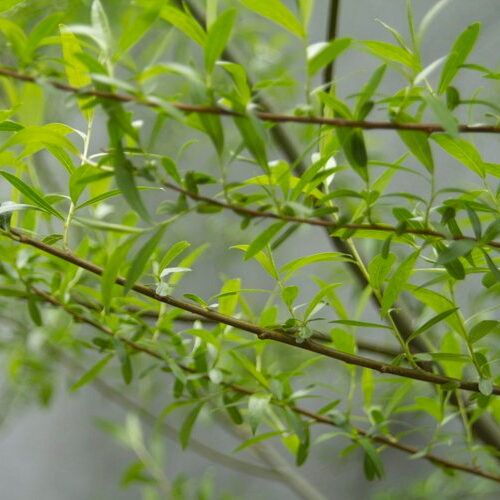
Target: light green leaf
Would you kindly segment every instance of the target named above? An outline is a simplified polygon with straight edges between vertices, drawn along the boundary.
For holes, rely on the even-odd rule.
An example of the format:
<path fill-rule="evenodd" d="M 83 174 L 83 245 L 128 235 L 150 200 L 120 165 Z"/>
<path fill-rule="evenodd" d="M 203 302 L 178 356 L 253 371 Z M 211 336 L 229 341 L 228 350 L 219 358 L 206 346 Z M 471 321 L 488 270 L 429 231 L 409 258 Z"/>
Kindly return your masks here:
<path fill-rule="evenodd" d="M 161 11 L 161 17 L 174 26 L 202 47 L 204 47 L 206 43 L 206 33 L 193 16 L 170 5 L 166 5 Z"/>
<path fill-rule="evenodd" d="M 243 368 L 259 382 L 264 388 L 269 389 L 270 387 L 269 383 L 265 376 L 256 368 L 252 361 L 247 358 L 246 356 L 235 350 L 231 350 L 229 353 L 239 365 Z"/>
<path fill-rule="evenodd" d="M 96 363 L 86 372 L 70 387 L 70 391 L 74 392 L 84 386 L 91 382 L 96 378 L 109 362 L 113 358 L 113 354 L 109 354 L 101 359 Z"/>
<path fill-rule="evenodd" d="M 398 63 L 408 67 L 409 68 L 414 69 L 416 64 L 414 55 L 404 48 L 396 46 L 386 42 L 380 41 L 362 41 L 363 45 L 374 55 L 386 61 L 391 62 Z"/>
<path fill-rule="evenodd" d="M 472 327 L 469 333 L 468 337 L 471 344 L 476 342 L 485 336 L 493 332 L 498 333 L 500 332 L 500 321 L 494 320 L 483 320 L 478 323 Z"/>
<path fill-rule="evenodd" d="M 261 434 L 245 441 L 232 452 L 236 453 L 241 451 L 256 444 L 260 443 L 273 437 L 284 434 L 284 431 L 273 431 Z"/>
<path fill-rule="evenodd" d="M 311 78 L 319 71 L 333 61 L 351 45 L 353 39 L 347 38 L 337 38 L 327 43 L 314 44 L 314 45 L 308 47 L 308 60 L 307 64 L 308 70 L 308 74 Z"/>
<path fill-rule="evenodd" d="M 54 208 L 39 194 L 35 190 L 25 183 L 19 178 L 7 172 L 0 171 L 0 175 L 4 177 L 8 182 L 25 196 L 29 199 L 40 209 L 45 212 L 55 216 L 60 219 L 64 219 L 60 212 Z"/>
<path fill-rule="evenodd" d="M 236 18 L 236 9 L 229 9 L 218 16 L 216 20 L 210 28 L 208 32 L 205 47 L 205 66 L 207 73 L 211 73 L 213 70 L 217 60 L 221 55 L 230 39 L 231 34 Z"/>
<path fill-rule="evenodd" d="M 77 56 L 83 53 L 77 37 L 71 32 L 64 25 L 60 25 L 60 36 L 64 62 L 66 75 L 70 85 L 77 88 L 85 87 L 91 84 L 91 79 L 87 68 Z M 92 118 L 94 110 L 85 106 L 92 100 L 88 97 L 78 97 L 78 102 L 82 113 L 88 123 Z"/>
<path fill-rule="evenodd" d="M 271 395 L 266 395 L 254 394 L 249 397 L 248 402 L 248 420 L 253 433 L 254 435 L 259 425 L 263 423 L 269 409 Z"/>
<path fill-rule="evenodd" d="M 300 269 L 308 265 L 320 262 L 348 262 L 351 260 L 342 254 L 337 252 L 325 252 L 302 257 L 301 257 L 290 262 L 286 264 L 280 269 L 280 273 L 285 275 L 285 279 L 287 279 L 293 274 Z"/>
<path fill-rule="evenodd" d="M 418 287 L 410 284 L 406 284 L 405 287 L 415 298 L 429 307 L 438 313 L 440 313 L 451 309 L 455 307 L 454 303 L 446 297 L 432 290 Z M 452 329 L 463 337 L 465 337 L 466 333 L 459 316 L 458 313 L 446 317 L 446 321 Z"/>
<path fill-rule="evenodd" d="M 454 138 L 458 138 L 458 122 L 449 109 L 445 101 L 439 97 L 433 94 L 428 94 L 423 96 L 424 100 L 433 111 L 437 119 L 442 126 L 448 134 Z"/>
<path fill-rule="evenodd" d="M 125 295 L 129 291 L 140 277 L 148 263 L 151 256 L 158 246 L 162 238 L 167 226 L 163 224 L 141 248 L 135 256 L 127 275 L 124 290 Z"/>
<path fill-rule="evenodd" d="M 421 326 L 417 329 L 406 339 L 407 343 L 408 343 L 415 338 L 431 328 L 432 327 L 445 319 L 460 308 L 456 307 L 451 309 L 444 311 L 436 315 Z"/>
<path fill-rule="evenodd" d="M 248 260 L 253 257 L 267 245 L 270 241 L 286 224 L 286 222 L 278 222 L 273 224 L 264 230 L 260 235 L 255 238 L 249 246 L 246 252 L 245 256 L 245 260 Z"/>
<path fill-rule="evenodd" d="M 168 266 L 173 260 L 191 245 L 188 241 L 183 240 L 176 243 L 171 246 L 166 253 L 162 259 L 159 266 L 162 270 Z"/>
<path fill-rule="evenodd" d="M 240 0 L 240 2 L 248 8 L 261 16 L 266 18 L 272 21 L 298 37 L 302 38 L 306 35 L 300 22 L 290 10 L 279 0 Z"/>
<path fill-rule="evenodd" d="M 473 48 L 479 34 L 481 24 L 476 22 L 467 27 L 465 31 L 461 33 L 455 42 L 446 60 L 446 62 L 441 74 L 440 82 L 438 88 L 438 93 L 443 93 L 451 83 Z"/>
<path fill-rule="evenodd" d="M 383 295 L 381 307 L 381 312 L 382 316 L 387 315 L 388 311 L 396 301 L 412 273 L 416 261 L 421 250 L 417 250 L 406 258 L 394 272 L 389 280 Z"/>
<path fill-rule="evenodd" d="M 102 301 L 105 311 L 109 311 L 113 296 L 114 285 L 120 269 L 126 260 L 127 254 L 137 237 L 133 236 L 126 241 L 117 246 L 107 261 L 101 280 L 101 295 Z"/>
<path fill-rule="evenodd" d="M 257 261 L 268 274 L 275 279 L 278 279 L 278 275 L 276 270 L 271 259 L 263 252 L 261 251 L 256 253 L 254 257 Z M 245 252 L 249 249 L 249 245 L 237 245 L 230 247 L 241 250 Z"/>
<path fill-rule="evenodd" d="M 386 329 L 391 330 L 392 328 L 386 325 L 382 324 L 353 320 L 333 320 L 335 321 L 330 321 L 330 323 L 334 323 L 352 326 L 355 326 L 367 328 Z"/>
<path fill-rule="evenodd" d="M 231 279 L 226 281 L 221 289 L 221 294 L 232 293 L 229 295 L 219 297 L 219 312 L 226 315 L 231 316 L 234 312 L 237 306 L 239 297 L 239 292 L 241 288 L 241 281 L 238 277 L 237 279 Z"/>
<path fill-rule="evenodd" d="M 181 445 L 182 449 L 186 449 L 189 443 L 190 438 L 194 425 L 199 414 L 204 405 L 204 401 L 195 406 L 190 412 L 185 419 L 179 431 L 179 438 Z"/>
<path fill-rule="evenodd" d="M 437 144 L 449 154 L 465 166 L 480 176 L 484 178 L 485 174 L 485 169 L 483 161 L 480 154 L 474 145 L 470 142 L 461 138 L 454 138 L 450 137 L 445 134 L 435 134 L 431 137 Z"/>
<path fill-rule="evenodd" d="M 113 42 L 113 37 L 108 19 L 105 11 L 100 1 L 101 0 L 93 0 L 91 10 L 91 21 L 92 27 L 95 31 L 98 38 L 101 42 L 105 48 L 108 57 L 111 53 Z"/>

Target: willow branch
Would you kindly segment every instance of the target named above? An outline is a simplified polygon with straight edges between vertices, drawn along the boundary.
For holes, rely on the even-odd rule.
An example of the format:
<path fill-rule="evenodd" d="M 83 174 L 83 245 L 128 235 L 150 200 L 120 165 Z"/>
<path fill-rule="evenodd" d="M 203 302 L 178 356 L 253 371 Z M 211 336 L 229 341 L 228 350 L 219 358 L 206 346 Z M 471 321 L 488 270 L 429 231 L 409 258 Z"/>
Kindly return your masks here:
<path fill-rule="evenodd" d="M 117 337 L 114 332 L 103 325 L 70 309 L 57 299 L 51 295 L 32 286 L 33 293 L 52 305 L 58 306 L 64 308 L 68 314 L 70 314 L 76 322 L 85 323 L 100 331 L 108 336 L 115 338 L 124 343 L 133 350 L 147 354 L 152 357 L 159 360 L 164 361 L 162 356 L 153 350 L 120 336 Z M 421 457 L 437 465 L 467 473 L 500 482 L 500 476 L 496 475 L 473 466 L 458 463 L 427 453 Z M 386 446 L 394 448 L 412 455 L 419 452 L 417 448 L 401 443 L 392 438 L 374 435 L 360 428 L 352 428 L 358 436 L 364 436 L 377 443 Z M 336 427 L 338 426 L 328 417 L 294 405 L 289 408 L 294 412 L 308 418 L 316 423 Z M 221 385 L 235 392 L 248 396 L 254 395 L 254 391 L 238 385 L 223 382 Z M 179 368 L 191 374 L 196 373 L 196 371 L 180 363 Z M 210 380 L 208 375 L 203 375 L 205 379 Z M 280 404 L 277 401 L 271 400 L 275 404 Z M 156 424 L 156 418 L 152 417 Z"/>
<path fill-rule="evenodd" d="M 209 197 L 198 194 L 166 181 L 162 181 L 162 185 L 169 189 L 183 194 L 189 198 L 228 210 L 243 216 L 251 218 L 266 218 L 327 228 L 333 232 L 344 229 L 388 232 L 400 234 L 410 234 L 422 237 L 429 237 L 453 241 L 464 240 L 474 241 L 480 243 L 480 240 L 470 236 L 458 235 L 449 235 L 427 228 L 406 228 L 402 229 L 397 227 L 384 224 L 365 224 L 339 223 L 333 220 L 314 218 L 308 218 L 278 214 L 266 211 L 261 211 L 233 204 L 228 203 Z M 500 242 L 493 241 L 484 244 L 496 248 L 500 248 Z"/>
<path fill-rule="evenodd" d="M 152 299 L 183 310 L 253 334 L 262 340 L 270 340 L 324 356 L 351 365 L 359 366 L 383 373 L 426 382 L 439 385 L 447 385 L 469 391 L 481 393 L 478 383 L 456 379 L 415 368 L 408 368 L 389 364 L 361 356 L 340 351 L 308 339 L 301 342 L 293 336 L 277 330 L 267 329 L 235 317 L 225 315 L 211 309 L 202 307 L 196 304 L 183 301 L 169 295 L 159 295 L 153 290 L 143 285 L 136 284 L 131 287 L 135 292 Z M 1 233 L 20 243 L 30 246 L 77 266 L 99 276 L 103 274 L 102 268 L 69 252 L 58 249 L 36 239 L 32 238 L 17 230 L 12 229 L 8 233 L 4 231 Z M 126 279 L 118 276 L 114 282 L 121 286 L 126 286 Z M 493 394 L 500 395 L 500 386 L 494 385 Z"/>
<path fill-rule="evenodd" d="M 370 130 L 407 130 L 424 132 L 428 134 L 446 131 L 441 125 L 433 123 L 403 123 L 384 121 L 351 120 L 339 118 L 330 118 L 318 116 L 300 116 L 262 111 L 257 111 L 253 114 L 262 121 L 274 123 L 290 123 L 316 125 L 327 125 L 342 128 L 358 128 Z M 162 109 L 162 104 L 159 98 L 148 98 L 141 96 L 75 87 L 56 80 L 47 80 L 43 82 L 57 89 L 81 97 L 91 97 L 125 103 L 132 103 L 153 108 Z M 245 116 L 245 114 L 232 110 L 215 106 L 208 106 L 179 102 L 168 101 L 168 105 L 184 113 L 194 113 L 227 116 Z M 495 134 L 500 133 L 500 126 L 483 124 L 476 125 L 458 124 L 458 131 L 465 133 L 490 133 Z M 40 83 L 39 78 L 4 67 L 0 67 L 0 75 L 17 80 L 34 83 Z"/>

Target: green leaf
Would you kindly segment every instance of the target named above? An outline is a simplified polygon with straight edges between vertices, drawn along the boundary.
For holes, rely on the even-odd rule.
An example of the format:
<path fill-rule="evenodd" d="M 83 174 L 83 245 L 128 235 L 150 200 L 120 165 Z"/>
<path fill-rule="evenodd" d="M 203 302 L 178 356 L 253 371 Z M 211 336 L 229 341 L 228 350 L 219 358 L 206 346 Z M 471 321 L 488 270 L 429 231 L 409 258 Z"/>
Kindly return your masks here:
<path fill-rule="evenodd" d="M 204 47 L 206 43 L 206 33 L 193 16 L 170 5 L 166 5 L 161 11 L 161 17 L 174 26 L 202 47 Z"/>
<path fill-rule="evenodd" d="M 101 0 L 93 0 L 91 8 L 91 21 L 92 27 L 95 31 L 100 42 L 105 48 L 108 57 L 110 56 L 113 43 L 113 37 L 108 19 L 105 11 L 100 1 Z"/>
<path fill-rule="evenodd" d="M 408 130 L 398 130 L 398 135 L 411 152 L 424 166 L 432 174 L 434 170 L 434 163 L 431 149 L 429 144 L 428 135 L 424 132 Z M 407 123 L 417 123 L 417 120 L 411 116 L 404 113 L 398 113 L 397 118 L 398 122 Z"/>
<path fill-rule="evenodd" d="M 359 94 L 354 114 L 358 119 L 364 119 L 364 116 L 360 116 L 360 112 L 364 107 L 366 103 L 370 100 L 380 84 L 384 76 L 387 66 L 384 64 L 376 69 L 373 74 L 369 80 L 362 88 Z"/>
<path fill-rule="evenodd" d="M 280 270 L 281 274 L 285 275 L 285 280 L 289 278 L 293 274 L 300 269 L 308 265 L 320 262 L 348 262 L 351 260 L 343 254 L 336 252 L 325 252 L 302 257 L 301 257 L 290 262 L 284 265 Z"/>
<path fill-rule="evenodd" d="M 205 47 L 205 66 L 207 73 L 211 73 L 213 70 L 216 62 L 221 55 L 230 39 L 231 34 L 236 18 L 236 9 L 229 9 L 218 16 L 216 20 L 210 28 L 207 37 Z"/>
<path fill-rule="evenodd" d="M 262 434 L 249 439 L 245 441 L 232 452 L 234 453 L 239 452 L 256 444 L 260 443 L 273 437 L 281 435 L 286 431 L 279 430 L 281 431 L 273 431 Z"/>
<path fill-rule="evenodd" d="M 396 301 L 412 273 L 416 261 L 421 250 L 417 250 L 406 258 L 394 272 L 389 280 L 383 295 L 381 307 L 381 312 L 382 316 L 386 316 L 389 310 Z"/>
<path fill-rule="evenodd" d="M 253 257 L 267 245 L 270 241 L 286 224 L 286 222 L 278 222 L 273 224 L 267 228 L 256 238 L 252 242 L 249 246 L 246 252 L 245 256 L 245 260 L 248 260 Z"/>
<path fill-rule="evenodd" d="M 392 267 L 396 259 L 396 256 L 390 252 L 385 259 L 381 254 L 376 255 L 372 260 L 368 266 L 368 270 L 370 277 L 370 283 L 372 287 L 376 290 L 381 289 L 384 282 Z"/>
<path fill-rule="evenodd" d="M 404 48 L 396 46 L 386 42 L 378 41 L 362 41 L 363 45 L 374 55 L 386 61 L 401 64 L 409 68 L 414 69 L 415 65 L 415 59 L 414 55 Z"/>
<path fill-rule="evenodd" d="M 496 333 L 500 332 L 500 321 L 494 320 L 483 320 L 476 324 L 470 331 L 468 337 L 471 344 L 476 342 L 485 336 L 493 332 Z"/>
<path fill-rule="evenodd" d="M 26 184 L 20 179 L 12 174 L 8 173 L 9 172 L 0 171 L 0 175 L 4 177 L 8 182 L 25 196 L 29 199 L 41 210 L 45 212 L 55 216 L 60 219 L 64 220 L 64 217 L 54 208 L 39 194 L 32 188 Z"/>
<path fill-rule="evenodd" d="M 101 372 L 106 366 L 113 357 L 113 354 L 108 354 L 96 363 L 86 372 L 70 387 L 70 391 L 74 392 L 84 386 L 93 381 Z"/>
<path fill-rule="evenodd" d="M 438 93 L 443 93 L 451 83 L 461 67 L 465 62 L 469 54 L 473 48 L 479 34 L 481 25 L 478 21 L 467 27 L 465 31 L 461 33 L 453 45 L 443 68 L 438 88 Z"/>
<path fill-rule="evenodd" d="M 252 432 L 254 435 L 258 427 L 264 420 L 266 416 L 269 409 L 271 395 L 266 395 L 254 394 L 249 397 L 248 402 L 248 421 L 250 425 Z"/>
<path fill-rule="evenodd" d="M 148 263 L 151 256 L 158 246 L 163 236 L 167 226 L 163 224 L 141 248 L 137 253 L 133 260 L 130 268 L 127 274 L 126 281 L 124 288 L 125 295 L 133 286 L 140 277 Z"/>
<path fill-rule="evenodd" d="M 257 121 L 253 115 L 249 114 L 246 116 L 235 116 L 234 119 L 236 125 L 244 141 L 245 145 L 256 161 L 267 173 L 269 169 L 267 156 L 265 136 L 261 123 Z"/>
<path fill-rule="evenodd" d="M 108 129 L 111 141 L 115 149 L 115 153 L 113 159 L 114 172 L 117 186 L 121 191 L 125 199 L 132 209 L 133 209 L 147 222 L 151 221 L 150 216 L 143 202 L 138 190 L 135 180 L 134 169 L 132 164 L 124 155 L 121 137 L 121 131 L 117 129 L 117 125 L 111 117 L 108 121 Z"/>
<path fill-rule="evenodd" d="M 279 0 L 240 0 L 241 3 L 251 10 L 263 17 L 267 18 L 285 29 L 300 38 L 304 37 L 305 33 L 301 23 L 289 9 Z"/>
<path fill-rule="evenodd" d="M 105 311 L 109 311 L 113 295 L 113 288 L 120 269 L 126 260 L 127 254 L 137 237 L 132 235 L 129 239 L 117 246 L 107 261 L 101 280 L 101 293 L 102 301 Z"/>
<path fill-rule="evenodd" d="M 181 445 L 182 449 L 186 449 L 189 443 L 190 438 L 194 425 L 199 414 L 204 405 L 204 401 L 195 406 L 190 412 L 185 419 L 179 431 L 179 438 Z"/>
<path fill-rule="evenodd" d="M 445 101 L 434 94 L 424 95 L 423 98 L 424 100 L 433 111 L 438 121 L 442 126 L 448 134 L 454 138 L 458 138 L 458 122 L 457 120 L 450 111 Z"/>
<path fill-rule="evenodd" d="M 243 368 L 259 382 L 264 388 L 269 389 L 270 387 L 269 383 L 265 376 L 256 368 L 252 361 L 247 358 L 246 356 L 235 350 L 229 351 L 229 353 L 242 368 Z"/>
<path fill-rule="evenodd" d="M 384 471 L 383 464 L 377 451 L 370 440 L 367 438 L 363 437 L 358 439 L 359 444 L 360 444 L 364 451 L 364 459 L 363 463 L 365 475 L 368 480 L 381 479 L 384 475 Z"/>
<path fill-rule="evenodd" d="M 241 279 L 237 278 L 238 279 L 231 279 L 226 281 L 221 289 L 221 294 L 226 294 L 230 293 L 230 295 L 222 296 L 219 299 L 219 312 L 226 315 L 231 316 L 236 309 L 238 303 L 240 288 L 241 290 Z"/>
<path fill-rule="evenodd" d="M 452 314 L 453 314 L 460 308 L 455 307 L 453 308 L 442 312 L 436 315 L 432 318 L 426 322 L 412 333 L 406 340 L 407 344 L 408 343 L 415 338 L 431 328 L 432 327 L 445 319 Z"/>
<path fill-rule="evenodd" d="M 64 25 L 60 25 L 60 36 L 64 62 L 66 75 L 70 85 L 77 88 L 85 87 L 91 84 L 91 79 L 86 66 L 82 62 L 78 55 L 83 53 L 77 37 L 71 32 Z M 89 108 L 88 105 L 92 99 L 88 97 L 78 97 L 78 102 L 82 113 L 88 122 L 91 120 L 94 112 L 93 108 Z"/>
<path fill-rule="evenodd" d="M 367 181 L 368 177 L 367 164 L 368 166 L 368 157 L 362 129 L 356 128 L 337 128 L 336 132 L 338 136 L 343 151 L 349 163 L 363 180 Z"/>
<path fill-rule="evenodd" d="M 475 241 L 469 240 L 458 240 L 460 241 L 455 241 L 450 244 L 449 247 L 439 254 L 436 264 L 443 265 L 448 263 L 471 252 L 472 250 L 477 244 Z"/>
<path fill-rule="evenodd" d="M 455 307 L 454 303 L 446 297 L 432 290 L 418 287 L 410 284 L 406 284 L 405 287 L 415 298 L 429 307 L 438 313 L 440 313 Z M 463 337 L 465 337 L 466 333 L 461 322 L 458 314 L 452 314 L 446 318 L 446 321 L 452 329 Z"/>
<path fill-rule="evenodd" d="M 278 279 L 278 275 L 276 270 L 272 261 L 264 252 L 260 251 L 254 257 L 257 261 L 268 274 L 275 279 Z M 249 245 L 237 245 L 230 247 L 241 250 L 245 252 L 249 249 Z"/>
<path fill-rule="evenodd" d="M 465 166 L 483 178 L 485 177 L 485 166 L 480 154 L 475 146 L 470 142 L 461 138 L 452 138 L 445 134 L 433 134 L 432 139 L 445 151 Z"/>
<path fill-rule="evenodd" d="M 171 246 L 165 254 L 162 259 L 160 263 L 159 268 L 162 270 L 168 266 L 173 260 L 185 250 L 190 247 L 190 243 L 184 240 L 176 243 Z"/>
<path fill-rule="evenodd" d="M 327 43 L 319 43 L 308 47 L 308 58 L 307 65 L 309 78 L 313 76 L 324 67 L 332 62 L 352 44 L 352 38 L 337 38 Z"/>

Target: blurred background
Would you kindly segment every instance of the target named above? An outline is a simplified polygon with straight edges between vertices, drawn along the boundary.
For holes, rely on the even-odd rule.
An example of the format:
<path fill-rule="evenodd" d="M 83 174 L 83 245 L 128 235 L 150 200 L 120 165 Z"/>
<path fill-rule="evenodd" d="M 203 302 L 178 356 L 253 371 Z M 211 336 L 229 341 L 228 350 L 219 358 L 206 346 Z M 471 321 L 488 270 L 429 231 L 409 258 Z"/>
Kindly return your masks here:
<path fill-rule="evenodd" d="M 77 500 L 132 499 L 141 497 L 138 487 L 122 488 L 118 479 L 132 460 L 131 452 L 107 435 L 97 423 L 103 420 L 123 422 L 126 414 L 108 398 L 88 387 L 74 394 L 67 393 L 67 385 L 78 377 L 62 366 L 61 374 L 66 373 L 57 382 L 52 402 L 47 408 L 18 403 L 16 393 L 4 397 L 0 409 L 0 498 L 11 500 Z M 498 490 L 462 477 L 447 483 L 446 476 L 420 459 L 409 462 L 407 457 L 395 451 L 384 452 L 386 478 L 372 483 L 366 481 L 359 465 L 360 457 L 339 457 L 338 452 L 345 444 L 333 440 L 316 447 L 305 465 L 297 471 L 327 499 L 354 499 L 420 498 L 460 498 L 465 488 L 471 498 L 498 498 Z M 266 277 L 249 265 L 241 265 L 241 254 L 227 249 L 232 245 L 245 242 L 247 238 L 239 227 L 239 220 L 231 214 L 220 213 L 212 217 L 190 216 L 168 231 L 172 241 L 186 239 L 198 244 L 209 242 L 210 246 L 203 258 L 202 272 L 193 272 L 184 280 L 182 291 L 194 290 L 204 297 L 218 292 L 221 277 L 241 276 L 247 287 L 263 286 Z M 482 32 L 470 61 L 499 69 L 500 2 L 496 0 L 451 0 L 428 28 L 423 48 L 427 64 L 446 54 L 459 33 L 474 21 L 482 22 Z M 189 450 L 182 452 L 176 441 L 161 437 L 169 479 L 182 474 L 196 479 L 206 492 L 213 490 L 215 498 L 258 498 L 286 499 L 297 497 L 282 481 L 259 479 L 227 469 Z M 341 2 L 338 36 L 391 41 L 391 36 L 375 19 L 380 19 L 407 35 L 406 4 L 401 0 L 345 0 Z M 289 37 L 269 23 L 256 19 L 240 27 L 254 37 L 248 73 L 263 77 L 281 67 L 284 76 L 300 77 L 301 69 L 292 56 L 298 50 Z M 356 92 L 380 62 L 359 51 L 351 50 L 336 63 L 335 74 L 340 96 Z M 283 263 L 303 254 L 331 250 L 325 234 L 307 226 L 279 252 Z M 193 436 L 201 442 L 229 453 L 242 441 L 214 424 L 207 417 L 199 420 Z M 368 144 L 371 155 L 393 161 L 405 152 L 395 133 L 371 132 Z M 466 189 L 472 180 L 467 171 L 450 159 L 437 156 L 440 188 L 451 182 Z M 48 90 L 51 99 L 44 103 L 50 119 L 82 127 L 81 118 L 76 107 L 61 106 L 61 95 Z M 159 141 L 163 153 L 175 156 L 180 146 L 190 139 L 191 130 L 171 127 Z M 45 8 L 53 10 L 75 9 L 84 19 L 91 2 L 45 2 L 27 0 L 17 6 L 24 10 L 29 3 L 42 14 Z M 328 0 L 317 0 L 311 24 L 311 43 L 325 39 Z M 207 165 L 207 172 L 214 173 L 207 155 L 207 141 L 188 147 L 183 155 L 183 164 Z M 272 96 L 278 110 L 288 110 L 291 104 L 304 102 L 301 88 L 280 89 Z M 498 161 L 498 140 L 487 135 L 477 135 L 474 140 L 487 161 Z M 179 37 L 166 49 L 164 61 L 189 59 L 190 43 Z M 479 91 L 477 74 L 463 71 L 456 82 L 464 96 Z M 96 153 L 106 146 L 105 123 L 98 118 L 91 148 Z M 480 291 L 468 283 L 461 291 L 461 300 L 472 310 L 478 302 Z M 161 394 L 170 395 L 170 385 L 152 387 L 151 406 L 153 410 L 163 408 Z M 407 189 L 419 195 L 426 187 L 417 183 L 408 186 L 409 177 L 397 176 L 392 189 Z M 389 72 L 380 91 L 389 93 L 399 88 L 404 81 L 393 72 Z M 432 0 L 414 0 L 413 5 L 417 23 L 436 2 Z M 102 0 L 112 22 L 118 17 L 125 2 Z M 320 372 L 331 383 L 341 383 L 345 375 L 338 370 Z M 263 460 L 248 450 L 234 457 L 261 465 Z M 51 179 L 48 159 L 40 158 L 43 176 L 57 187 L 57 179 Z M 500 89 L 488 82 L 481 96 L 494 100 Z M 145 128 L 151 128 L 149 111 L 135 109 L 137 116 L 145 121 Z M 165 194 L 154 194 L 147 200 L 153 208 L 163 201 Z M 249 54 L 249 50 L 241 44 L 242 36 L 235 50 L 237 54 Z M 249 175 L 247 170 L 233 173 L 235 180 Z M 313 290 L 312 282 L 303 282 L 303 293 Z M 175 412 L 168 420 L 175 428 L 178 424 Z M 0 184 L 0 196 L 6 196 L 7 187 Z M 117 373 L 115 387 L 124 387 Z M 2 320 L 0 331 L 12 327 Z M 292 463 L 278 444 L 279 453 Z M 290 125 L 290 133 L 303 133 Z M 16 313 L 3 310 L 3 315 Z"/>

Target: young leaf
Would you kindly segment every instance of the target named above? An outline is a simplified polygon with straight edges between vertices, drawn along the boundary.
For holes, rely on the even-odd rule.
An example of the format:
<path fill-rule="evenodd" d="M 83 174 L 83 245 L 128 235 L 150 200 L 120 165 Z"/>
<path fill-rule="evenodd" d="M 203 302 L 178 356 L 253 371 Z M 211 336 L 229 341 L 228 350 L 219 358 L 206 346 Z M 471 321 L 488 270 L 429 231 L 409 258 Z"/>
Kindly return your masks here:
<path fill-rule="evenodd" d="M 205 70 L 210 74 L 213 70 L 216 62 L 224 50 L 229 41 L 236 17 L 236 9 L 229 9 L 218 16 L 216 20 L 210 28 L 207 37 L 205 47 Z"/>
<path fill-rule="evenodd" d="M 300 269 L 305 266 L 320 262 L 347 262 L 351 260 L 343 254 L 336 252 L 323 252 L 325 253 L 320 253 L 302 257 L 300 257 L 286 264 L 280 269 L 280 273 L 284 275 L 286 280 L 293 274 Z"/>
<path fill-rule="evenodd" d="M 60 35 L 66 75 L 68 79 L 69 84 L 77 88 L 85 87 L 91 83 L 91 79 L 89 75 L 87 67 L 81 61 L 77 56 L 83 52 L 76 36 L 72 33 L 62 24 L 60 27 Z M 88 122 L 92 119 L 93 113 L 93 109 L 86 106 L 91 102 L 91 98 L 79 97 L 78 102 L 82 113 Z"/>
<path fill-rule="evenodd" d="M 378 41 L 362 41 L 363 45 L 374 55 L 386 61 L 401 64 L 409 68 L 413 68 L 415 64 L 415 59 L 414 55 L 404 48 L 396 46 L 386 42 Z"/>
<path fill-rule="evenodd" d="M 186 241 L 179 241 L 171 246 L 166 253 L 162 259 L 159 266 L 161 270 L 162 269 L 166 268 L 173 260 L 185 250 L 190 247 L 190 243 Z"/>
<path fill-rule="evenodd" d="M 438 88 L 438 93 L 443 93 L 451 83 L 461 67 L 465 62 L 475 43 L 479 34 L 481 24 L 477 22 L 467 27 L 465 31 L 457 38 L 446 60 L 446 62 L 441 74 L 440 82 Z"/>
<path fill-rule="evenodd" d="M 285 6 L 281 0 L 240 0 L 241 3 L 251 10 L 263 17 L 267 18 L 290 32 L 300 38 L 305 36 L 304 30 L 300 22 L 290 10 Z"/>

